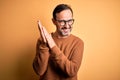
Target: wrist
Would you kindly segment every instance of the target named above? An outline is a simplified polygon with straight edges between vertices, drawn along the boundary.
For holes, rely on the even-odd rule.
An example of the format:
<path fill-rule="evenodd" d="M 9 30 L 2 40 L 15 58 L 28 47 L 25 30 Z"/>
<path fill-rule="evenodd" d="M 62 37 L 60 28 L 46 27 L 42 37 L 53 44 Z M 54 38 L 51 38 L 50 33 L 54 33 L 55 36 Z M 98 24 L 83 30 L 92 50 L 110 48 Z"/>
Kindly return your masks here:
<path fill-rule="evenodd" d="M 57 45 L 55 44 L 49 44 L 50 49 L 51 49 Z"/>
<path fill-rule="evenodd" d="M 56 46 L 55 46 L 52 48 L 51 49 L 52 53 L 51 51 L 51 56 L 55 58 L 56 57 L 57 57 L 62 54 L 62 53 L 58 47 Z"/>

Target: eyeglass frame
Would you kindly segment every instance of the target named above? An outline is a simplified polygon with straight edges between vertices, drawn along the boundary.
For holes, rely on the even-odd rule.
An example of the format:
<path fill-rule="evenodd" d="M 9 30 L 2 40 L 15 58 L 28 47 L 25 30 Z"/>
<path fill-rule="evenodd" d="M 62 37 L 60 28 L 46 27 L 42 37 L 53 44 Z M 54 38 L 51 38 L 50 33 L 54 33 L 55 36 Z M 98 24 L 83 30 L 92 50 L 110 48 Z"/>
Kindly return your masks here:
<path fill-rule="evenodd" d="M 73 25 L 74 21 L 74 19 L 64 20 L 57 20 L 56 18 L 57 23 L 58 22 L 60 26 L 65 26 L 67 22 L 68 24 L 69 25 L 71 26 L 72 25 Z M 64 25 L 61 25 L 60 22 L 64 22 Z M 72 24 L 70 24 L 69 23 L 69 21 L 73 21 Z"/>

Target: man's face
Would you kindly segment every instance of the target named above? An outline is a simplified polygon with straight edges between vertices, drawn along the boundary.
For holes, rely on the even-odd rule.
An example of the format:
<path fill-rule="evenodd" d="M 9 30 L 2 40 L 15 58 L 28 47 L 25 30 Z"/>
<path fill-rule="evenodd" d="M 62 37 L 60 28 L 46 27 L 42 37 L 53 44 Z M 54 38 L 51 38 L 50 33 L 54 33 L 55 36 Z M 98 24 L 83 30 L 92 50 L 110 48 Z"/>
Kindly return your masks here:
<path fill-rule="evenodd" d="M 55 23 L 56 23 L 57 31 L 58 32 L 60 36 L 69 36 L 72 29 L 72 25 L 74 21 L 73 18 L 73 16 L 70 10 L 68 9 L 69 10 L 64 10 L 59 13 L 56 14 L 56 18 Z"/>

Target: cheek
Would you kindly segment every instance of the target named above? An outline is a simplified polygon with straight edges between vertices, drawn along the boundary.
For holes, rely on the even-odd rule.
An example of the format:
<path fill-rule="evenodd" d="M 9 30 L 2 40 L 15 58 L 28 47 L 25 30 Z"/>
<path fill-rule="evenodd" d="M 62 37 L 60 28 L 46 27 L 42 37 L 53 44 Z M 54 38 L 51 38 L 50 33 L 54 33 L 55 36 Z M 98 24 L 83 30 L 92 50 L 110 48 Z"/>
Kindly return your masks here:
<path fill-rule="evenodd" d="M 58 29 L 61 29 L 62 27 L 63 26 L 56 25 L 57 30 Z"/>
<path fill-rule="evenodd" d="M 54 20 L 52 20 L 53 24 L 56 26 L 57 26 L 57 22 Z"/>

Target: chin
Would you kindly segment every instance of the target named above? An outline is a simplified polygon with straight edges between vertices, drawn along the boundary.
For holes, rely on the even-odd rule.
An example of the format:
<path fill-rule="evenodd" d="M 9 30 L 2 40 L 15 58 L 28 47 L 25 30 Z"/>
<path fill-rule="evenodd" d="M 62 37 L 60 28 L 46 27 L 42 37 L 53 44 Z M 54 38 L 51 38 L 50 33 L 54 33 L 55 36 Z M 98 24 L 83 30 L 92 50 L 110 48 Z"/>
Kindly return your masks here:
<path fill-rule="evenodd" d="M 71 34 L 69 33 L 62 33 L 62 36 L 69 36 Z"/>
<path fill-rule="evenodd" d="M 71 30 L 65 33 L 64 31 L 58 29 L 59 36 L 60 35 L 64 37 L 69 36 L 71 34 Z"/>

